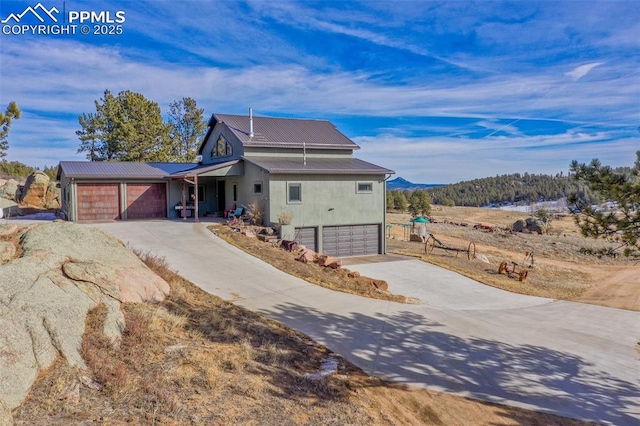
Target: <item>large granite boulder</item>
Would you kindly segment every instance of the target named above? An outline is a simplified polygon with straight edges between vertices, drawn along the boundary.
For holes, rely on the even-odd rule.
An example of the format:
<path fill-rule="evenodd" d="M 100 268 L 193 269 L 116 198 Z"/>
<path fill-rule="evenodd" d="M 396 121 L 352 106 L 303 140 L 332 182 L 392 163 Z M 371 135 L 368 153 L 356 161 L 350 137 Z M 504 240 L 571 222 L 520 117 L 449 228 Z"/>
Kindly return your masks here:
<path fill-rule="evenodd" d="M 8 217 L 19 215 L 21 211 L 18 205 L 14 201 L 4 198 L 0 198 L 0 218 L 10 218 Z"/>
<path fill-rule="evenodd" d="M 546 230 L 546 226 L 544 222 L 539 219 L 531 217 L 526 219 L 527 228 L 530 232 L 539 234 L 543 234 Z"/>
<path fill-rule="evenodd" d="M 517 220 L 512 226 L 512 230 L 515 232 L 519 232 L 534 233 L 541 234 L 546 233 L 547 227 L 545 223 L 539 219 L 532 217 L 530 217 L 525 220 Z"/>
<path fill-rule="evenodd" d="M 67 222 L 51 222 L 12 230 L 6 225 L 0 225 L 0 235 L 19 243 L 22 255 L 0 266 L 0 369 L 0 411 L 17 407 L 26 396 L 38 373 L 51 365 L 59 354 L 71 365 L 86 369 L 80 350 L 87 312 L 99 304 L 104 304 L 108 311 L 104 327 L 105 334 L 117 342 L 124 327 L 124 317 L 120 309 L 121 302 L 161 301 L 169 292 L 169 285 L 156 275 L 118 239 L 95 228 Z M 12 250 L 5 246 L 5 253 Z"/>
<path fill-rule="evenodd" d="M 43 171 L 36 171 L 29 175 L 25 183 L 20 200 L 21 204 L 31 206 L 44 208 L 47 203 L 47 193 L 50 183 L 49 177 Z"/>
<path fill-rule="evenodd" d="M 14 201 L 18 201 L 21 194 L 20 186 L 18 182 L 14 179 L 8 179 L 0 188 L 0 198 L 8 199 Z"/>
<path fill-rule="evenodd" d="M 516 232 L 523 232 L 523 231 L 526 227 L 526 222 L 523 220 L 517 220 L 512 226 L 512 230 Z"/>

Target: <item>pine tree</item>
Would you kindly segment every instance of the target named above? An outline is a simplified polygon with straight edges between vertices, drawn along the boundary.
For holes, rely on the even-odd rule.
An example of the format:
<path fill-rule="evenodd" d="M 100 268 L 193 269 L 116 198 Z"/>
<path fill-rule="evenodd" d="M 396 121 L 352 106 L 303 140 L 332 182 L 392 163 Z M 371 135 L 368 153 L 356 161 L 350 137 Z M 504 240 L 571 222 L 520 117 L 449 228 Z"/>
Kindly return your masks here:
<path fill-rule="evenodd" d="M 617 171 L 608 166 L 604 166 L 596 158 L 589 164 L 579 163 L 574 160 L 571 164 L 571 171 L 575 180 L 587 183 L 591 190 L 598 194 L 602 200 L 615 203 L 615 207 L 609 211 L 592 205 L 586 200 L 580 198 L 578 194 L 573 194 L 569 198 L 576 223 L 584 236 L 596 238 L 604 238 L 620 244 L 620 248 L 624 248 L 625 256 L 640 257 L 640 151 L 637 151 L 635 166 L 629 171 Z"/>
<path fill-rule="evenodd" d="M 15 101 L 11 101 L 8 106 L 5 113 L 0 112 L 0 158 L 4 158 L 9 147 L 8 140 L 8 136 L 13 119 L 20 119 L 21 115 L 21 111 Z"/>
<path fill-rule="evenodd" d="M 205 134 L 207 125 L 204 119 L 204 110 L 197 108 L 197 104 L 195 100 L 189 97 L 185 97 L 178 101 L 175 101 L 170 104 L 169 119 L 170 128 L 170 137 L 172 141 L 171 154 L 171 161 L 177 161 L 190 162 L 194 160 L 197 154 L 198 146 Z"/>
<path fill-rule="evenodd" d="M 170 159 L 170 152 L 169 125 L 164 122 L 158 104 L 147 99 L 141 94 L 129 91 L 124 91 L 115 96 L 107 89 L 102 99 L 95 101 L 96 113 L 79 115 L 79 122 L 82 129 L 76 132 L 82 142 L 77 152 L 86 152 L 88 160 L 95 161 L 139 161 L 143 162 L 166 161 Z"/>

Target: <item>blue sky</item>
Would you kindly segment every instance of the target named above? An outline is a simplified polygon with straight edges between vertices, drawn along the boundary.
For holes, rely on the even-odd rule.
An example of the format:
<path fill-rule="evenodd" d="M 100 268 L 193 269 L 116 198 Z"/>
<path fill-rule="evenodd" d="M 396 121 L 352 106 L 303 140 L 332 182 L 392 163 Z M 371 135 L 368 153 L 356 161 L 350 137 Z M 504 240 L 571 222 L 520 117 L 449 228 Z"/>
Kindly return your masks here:
<path fill-rule="evenodd" d="M 157 102 L 166 113 L 170 101 L 192 96 L 208 117 L 214 112 L 244 114 L 251 105 L 256 115 L 327 119 L 362 147 L 355 156 L 395 170 L 398 175 L 415 182 L 446 183 L 513 172 L 546 173 L 567 172 L 570 160 L 588 161 L 595 157 L 610 165 L 631 165 L 640 146 L 640 7 L 633 1 L 498 2 L 326 1 L 71 1 L 40 1 L 46 10 L 85 11 L 125 12 L 121 35 L 79 34 L 57 35 L 0 33 L 0 108 L 16 100 L 24 116 L 12 125 L 7 159 L 42 167 L 62 160 L 85 159 L 77 150 L 78 114 L 95 111 L 94 103 L 105 91 L 134 90 Z M 38 1 L 1 1 L 0 19 L 37 5 Z M 27 13 L 19 24 L 39 24 Z"/>

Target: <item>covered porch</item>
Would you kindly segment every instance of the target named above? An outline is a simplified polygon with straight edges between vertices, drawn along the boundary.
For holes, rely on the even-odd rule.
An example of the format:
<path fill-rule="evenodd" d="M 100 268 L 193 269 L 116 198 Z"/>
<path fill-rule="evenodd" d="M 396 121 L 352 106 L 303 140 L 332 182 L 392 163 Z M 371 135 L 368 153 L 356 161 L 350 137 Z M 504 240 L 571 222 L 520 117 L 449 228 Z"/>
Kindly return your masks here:
<path fill-rule="evenodd" d="M 205 165 L 171 175 L 169 184 L 168 197 L 168 218 L 173 219 L 194 219 L 196 222 L 205 217 L 222 217 L 225 210 L 229 208 L 238 199 L 238 180 L 244 175 L 244 164 L 240 159 L 221 163 Z"/>

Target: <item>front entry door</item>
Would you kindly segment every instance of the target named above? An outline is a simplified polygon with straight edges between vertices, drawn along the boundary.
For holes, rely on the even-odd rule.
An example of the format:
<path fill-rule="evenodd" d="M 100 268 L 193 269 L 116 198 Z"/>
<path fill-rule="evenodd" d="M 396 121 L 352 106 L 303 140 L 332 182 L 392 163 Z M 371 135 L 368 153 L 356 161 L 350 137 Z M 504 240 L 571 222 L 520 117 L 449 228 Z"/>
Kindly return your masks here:
<path fill-rule="evenodd" d="M 217 209 L 219 213 L 223 213 L 226 208 L 225 203 L 226 203 L 225 196 L 225 180 L 218 180 L 216 184 L 217 204 Z"/>

